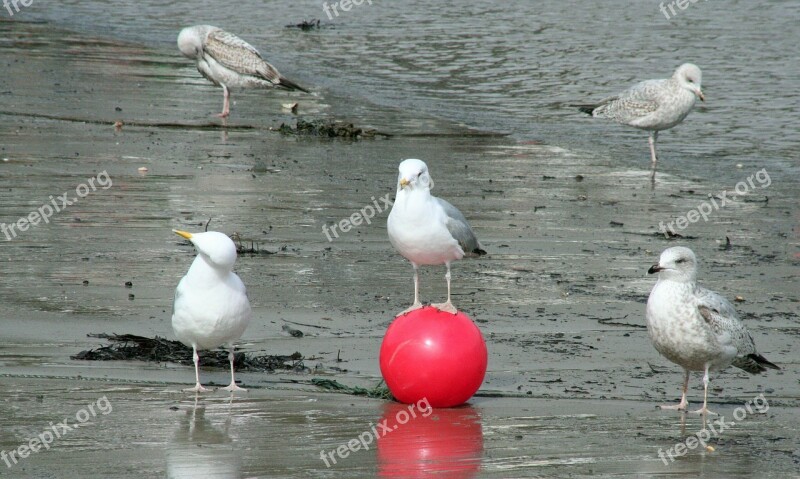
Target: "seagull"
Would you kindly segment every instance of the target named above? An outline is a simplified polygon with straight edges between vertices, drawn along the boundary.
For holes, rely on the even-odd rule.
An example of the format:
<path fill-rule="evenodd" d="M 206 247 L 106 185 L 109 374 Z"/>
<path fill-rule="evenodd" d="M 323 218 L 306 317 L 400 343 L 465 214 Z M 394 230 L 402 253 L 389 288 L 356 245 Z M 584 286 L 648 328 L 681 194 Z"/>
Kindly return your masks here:
<path fill-rule="evenodd" d="M 449 202 L 431 195 L 430 191 L 434 184 L 429 174 L 427 165 L 419 159 L 407 159 L 400 163 L 396 197 L 387 221 L 388 235 L 391 243 L 400 254 L 410 261 L 414 269 L 414 304 L 396 316 L 399 316 L 421 308 L 418 292 L 419 287 L 418 270 L 419 265 L 446 265 L 447 299 L 445 303 L 431 305 L 440 310 L 454 314 L 458 312 L 450 298 L 450 282 L 451 278 L 450 263 L 465 256 L 474 257 L 486 254 L 463 214 Z"/>
<path fill-rule="evenodd" d="M 173 232 L 193 243 L 198 253 L 187 273 L 178 284 L 175 294 L 172 319 L 172 325 L 176 336 L 182 343 L 192 347 L 196 378 L 196 386 L 185 391 L 204 392 L 209 391 L 201 385 L 199 378 L 199 362 L 198 349 L 209 349 L 224 345 L 228 345 L 231 374 L 231 384 L 223 389 L 231 392 L 244 389 L 236 385 L 234 377 L 234 341 L 240 338 L 250 321 L 251 310 L 245 287 L 240 279 L 232 270 L 237 256 L 235 244 L 227 235 L 219 232 L 190 233 L 173 229 Z"/>
<path fill-rule="evenodd" d="M 228 117 L 230 112 L 230 91 L 247 88 L 267 88 L 277 86 L 290 90 L 309 91 L 282 76 L 275 67 L 263 59 L 260 53 L 251 45 L 235 35 L 210 25 L 198 25 L 182 29 L 178 37 L 178 47 L 184 56 L 196 60 L 198 70 L 203 76 L 214 84 L 223 88 L 224 98 L 223 110 L 218 116 L 222 118 Z"/>
<path fill-rule="evenodd" d="M 659 261 L 648 270 L 649 275 L 658 273 L 658 280 L 650 294 L 646 309 L 648 333 L 655 349 L 665 357 L 685 370 L 682 398 L 679 404 L 660 407 L 667 409 L 686 410 L 688 403 L 686 398 L 690 371 L 704 371 L 704 406 L 693 413 L 714 414 L 707 409 L 709 371 L 726 369 L 730 364 L 752 374 L 765 372 L 766 368 L 781 369 L 758 353 L 751 335 L 738 318 L 733 305 L 720 295 L 696 284 L 697 260 L 691 249 L 684 247 L 671 247 L 662 252 Z"/>
<path fill-rule="evenodd" d="M 657 160 L 656 143 L 659 131 L 671 128 L 682 122 L 694 106 L 697 98 L 706 101 L 701 89 L 702 74 L 699 67 L 690 63 L 685 63 L 676 69 L 672 77 L 668 79 L 647 80 L 639 83 L 617 95 L 603 99 L 599 103 L 591 105 L 576 105 L 580 111 L 598 118 L 610 119 L 622 124 L 649 131 L 649 143 L 651 155 L 652 176 L 654 180 Z"/>

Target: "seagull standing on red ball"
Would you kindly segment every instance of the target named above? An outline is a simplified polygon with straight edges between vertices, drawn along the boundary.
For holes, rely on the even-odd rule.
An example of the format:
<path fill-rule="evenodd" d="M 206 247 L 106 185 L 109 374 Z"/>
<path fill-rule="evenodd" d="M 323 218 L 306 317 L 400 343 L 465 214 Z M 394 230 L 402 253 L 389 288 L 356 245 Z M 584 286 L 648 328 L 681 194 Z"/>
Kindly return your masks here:
<path fill-rule="evenodd" d="M 448 294 L 446 303 L 431 305 L 443 311 L 456 314 L 457 310 L 451 301 L 451 280 L 450 263 L 466 256 L 471 257 L 485 255 L 486 253 L 463 214 L 458 209 L 448 202 L 431 194 L 434 183 L 424 162 L 418 159 L 405 159 L 399 166 L 399 171 L 396 197 L 387 222 L 387 228 L 390 242 L 401 255 L 410 261 L 414 269 L 414 302 L 410 307 L 398 314 L 402 315 L 422 307 L 419 297 L 419 284 L 418 269 L 420 265 L 445 265 L 447 269 L 446 277 Z"/>

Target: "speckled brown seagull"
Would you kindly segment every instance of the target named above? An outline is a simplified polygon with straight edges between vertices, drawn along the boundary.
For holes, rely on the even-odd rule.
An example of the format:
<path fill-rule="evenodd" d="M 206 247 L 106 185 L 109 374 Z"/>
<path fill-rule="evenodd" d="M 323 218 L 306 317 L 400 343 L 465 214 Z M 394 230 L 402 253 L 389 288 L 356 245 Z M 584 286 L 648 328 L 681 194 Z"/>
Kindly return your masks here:
<path fill-rule="evenodd" d="M 253 46 L 231 33 L 210 25 L 198 25 L 182 29 L 178 37 L 178 46 L 183 55 L 196 61 L 198 70 L 206 79 L 223 88 L 224 102 L 222 113 L 217 115 L 225 119 L 230 113 L 230 91 L 248 88 L 268 88 L 278 86 L 290 90 L 309 91 L 282 76 L 275 67 L 263 59 L 260 53 Z"/>
<path fill-rule="evenodd" d="M 656 146 L 659 131 L 671 128 L 682 122 L 693 108 L 697 99 L 706 101 L 701 89 L 702 72 L 699 67 L 690 63 L 685 63 L 676 69 L 672 77 L 667 79 L 649 80 L 641 82 L 614 96 L 606 98 L 593 105 L 575 105 L 580 111 L 597 118 L 606 118 L 622 124 L 649 131 L 649 142 L 651 157 L 652 176 L 654 179 L 657 161 Z"/>
<path fill-rule="evenodd" d="M 646 307 L 647 327 L 650 338 L 657 351 L 674 363 L 682 367 L 685 372 L 682 396 L 680 404 L 661 407 L 665 409 L 686 410 L 688 406 L 687 393 L 690 371 L 703 371 L 704 399 L 702 408 L 694 412 L 703 414 L 710 413 L 707 407 L 709 371 L 722 370 L 732 365 L 751 374 L 760 374 L 769 369 L 781 369 L 758 353 L 751 335 L 739 319 L 732 304 L 719 294 L 698 285 L 696 281 L 697 261 L 695 254 L 687 247 L 672 247 L 663 251 L 658 262 L 647 271 L 651 274 L 658 274 L 658 280 L 651 292 Z"/>

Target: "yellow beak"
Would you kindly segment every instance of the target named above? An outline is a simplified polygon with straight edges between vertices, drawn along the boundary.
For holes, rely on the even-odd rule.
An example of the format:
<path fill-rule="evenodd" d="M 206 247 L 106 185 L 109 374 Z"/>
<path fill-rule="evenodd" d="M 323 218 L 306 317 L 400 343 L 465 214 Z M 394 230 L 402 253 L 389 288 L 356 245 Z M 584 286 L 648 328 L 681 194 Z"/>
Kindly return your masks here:
<path fill-rule="evenodd" d="M 173 229 L 172 231 L 182 237 L 186 239 L 191 240 L 191 239 L 193 235 L 190 233 L 183 231 Z"/>
<path fill-rule="evenodd" d="M 400 185 L 402 189 L 403 188 L 410 184 L 410 183 L 406 178 L 402 178 L 400 181 Z"/>

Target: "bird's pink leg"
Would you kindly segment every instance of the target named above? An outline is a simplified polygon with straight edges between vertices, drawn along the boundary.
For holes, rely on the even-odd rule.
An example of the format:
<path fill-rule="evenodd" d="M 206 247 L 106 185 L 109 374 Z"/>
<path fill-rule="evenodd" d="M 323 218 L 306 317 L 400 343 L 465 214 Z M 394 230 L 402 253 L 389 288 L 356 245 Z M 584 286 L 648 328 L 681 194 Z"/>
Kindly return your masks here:
<path fill-rule="evenodd" d="M 231 382 L 229 386 L 222 389 L 232 392 L 237 391 L 247 391 L 247 390 L 236 385 L 234 375 L 234 346 L 231 344 L 229 348 L 229 357 L 231 373 Z"/>
<path fill-rule="evenodd" d="M 230 100 L 229 102 L 230 95 L 229 90 L 226 85 L 222 85 L 223 88 L 224 98 L 223 110 L 220 114 L 216 115 L 221 118 L 227 118 L 230 113 Z"/>
<path fill-rule="evenodd" d="M 683 386 L 682 397 L 680 403 L 676 405 L 662 405 L 660 409 L 668 409 L 675 410 L 684 411 L 688 408 L 687 394 L 689 378 L 690 374 L 688 370 L 685 370 L 685 377 Z"/>
<path fill-rule="evenodd" d="M 649 143 L 651 155 L 651 180 L 654 181 L 655 179 L 657 160 L 656 147 L 656 143 L 658 135 L 658 131 L 652 131 L 649 136 Z"/>
<path fill-rule="evenodd" d="M 710 366 L 706 365 L 703 379 L 704 385 L 704 400 L 703 407 L 699 409 L 691 412 L 697 414 L 701 414 L 705 417 L 707 415 L 718 415 L 717 413 L 710 411 L 707 407 L 707 399 L 709 380 L 709 367 Z"/>
<path fill-rule="evenodd" d="M 658 131 L 652 131 L 649 136 L 649 143 L 651 154 L 651 165 L 654 170 L 657 164 L 656 145 L 657 137 L 658 135 Z"/>
<path fill-rule="evenodd" d="M 430 305 L 444 312 L 447 312 L 453 314 L 457 314 L 457 310 L 455 306 L 451 303 L 451 280 L 450 263 L 448 262 L 446 263 L 447 271 L 445 277 L 446 277 L 447 287 L 447 300 L 445 303 L 435 304 Z"/>
<path fill-rule="evenodd" d="M 196 376 L 196 384 L 194 388 L 190 388 L 184 389 L 184 391 L 191 392 L 206 392 L 210 390 L 203 387 L 200 382 L 199 377 L 199 356 L 197 352 L 197 348 L 196 345 L 193 345 L 193 359 L 195 368 Z"/>
<path fill-rule="evenodd" d="M 416 264 L 412 263 L 414 270 L 414 301 L 412 305 L 408 308 L 397 314 L 396 316 L 400 316 L 408 313 L 415 310 L 422 308 L 422 304 L 419 300 L 419 293 L 418 295 L 419 286 L 418 267 Z"/>

